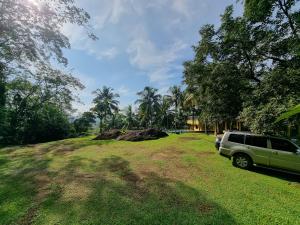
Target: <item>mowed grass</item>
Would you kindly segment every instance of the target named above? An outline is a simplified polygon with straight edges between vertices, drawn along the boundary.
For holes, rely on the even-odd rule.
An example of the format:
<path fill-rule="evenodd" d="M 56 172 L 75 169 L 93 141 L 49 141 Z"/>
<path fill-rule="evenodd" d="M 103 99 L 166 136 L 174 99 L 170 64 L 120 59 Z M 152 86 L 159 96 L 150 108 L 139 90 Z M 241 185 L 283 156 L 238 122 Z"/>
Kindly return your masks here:
<path fill-rule="evenodd" d="M 300 185 L 299 177 L 260 169 L 249 171 L 234 168 L 229 160 L 219 156 L 214 147 L 214 137 L 201 134 L 184 134 L 180 135 L 171 135 L 164 139 L 134 143 L 114 141 L 91 141 L 92 137 L 79 138 L 23 147 L 10 147 L 0 149 L 0 224 L 105 224 L 135 225 L 152 224 L 162 225 L 201 224 L 300 224 Z"/>

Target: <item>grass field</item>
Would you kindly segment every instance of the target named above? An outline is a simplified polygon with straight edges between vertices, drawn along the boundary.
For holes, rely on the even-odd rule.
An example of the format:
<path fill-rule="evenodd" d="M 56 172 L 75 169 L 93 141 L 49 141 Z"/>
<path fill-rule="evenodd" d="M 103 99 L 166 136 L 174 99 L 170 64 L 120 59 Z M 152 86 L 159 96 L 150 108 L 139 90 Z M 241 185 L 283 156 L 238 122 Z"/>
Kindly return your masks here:
<path fill-rule="evenodd" d="M 224 224 L 290 224 L 295 225 L 300 223 L 300 182 L 299 177 L 261 169 L 249 171 L 234 168 L 229 160 L 219 156 L 214 147 L 214 137 L 197 134 L 172 135 L 164 139 L 136 143 L 112 141 L 92 141 L 90 137 L 80 138 L 22 147 L 9 147 L 0 149 L 0 224 L 99 224 L 108 225 L 112 224 L 129 225 L 155 224 L 159 225 Z"/>

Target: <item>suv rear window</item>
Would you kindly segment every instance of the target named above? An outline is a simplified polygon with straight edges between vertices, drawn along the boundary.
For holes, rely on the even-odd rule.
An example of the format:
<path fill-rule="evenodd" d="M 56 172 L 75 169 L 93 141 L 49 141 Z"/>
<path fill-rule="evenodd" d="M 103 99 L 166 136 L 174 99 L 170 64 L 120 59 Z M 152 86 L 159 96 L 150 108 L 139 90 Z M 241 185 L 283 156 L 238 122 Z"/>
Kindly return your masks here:
<path fill-rule="evenodd" d="M 259 136 L 255 136 L 247 135 L 246 138 L 246 142 L 245 140 L 246 145 L 249 145 L 258 147 L 267 148 L 267 137 Z"/>
<path fill-rule="evenodd" d="M 244 135 L 238 134 L 230 134 L 228 140 L 228 141 L 238 143 L 244 144 Z"/>
<path fill-rule="evenodd" d="M 281 150 L 281 151 L 294 152 L 297 150 L 296 146 L 289 142 L 289 141 L 281 139 L 273 138 L 269 139 L 271 140 L 272 149 Z"/>

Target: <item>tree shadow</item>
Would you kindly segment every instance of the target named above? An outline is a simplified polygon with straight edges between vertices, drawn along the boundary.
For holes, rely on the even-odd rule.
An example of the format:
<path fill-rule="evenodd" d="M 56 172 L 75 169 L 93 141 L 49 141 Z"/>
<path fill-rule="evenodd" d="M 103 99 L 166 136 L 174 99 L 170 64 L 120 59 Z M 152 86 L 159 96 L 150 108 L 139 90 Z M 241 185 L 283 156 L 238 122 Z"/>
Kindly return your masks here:
<path fill-rule="evenodd" d="M 127 224 L 134 225 L 151 224 L 152 225 L 174 224 L 237 224 L 232 216 L 223 208 L 219 205 L 205 197 L 204 194 L 180 181 L 162 177 L 155 173 L 145 171 L 138 174 L 133 171 L 130 167 L 130 163 L 122 158 L 117 156 L 112 156 L 99 163 L 92 161 L 95 168 L 97 168 L 97 172 L 92 179 L 81 176 L 73 176 L 73 180 L 79 186 L 83 185 L 91 191 L 83 198 L 78 198 L 72 199 L 61 197 L 64 195 L 58 195 L 54 198 L 46 200 L 42 206 L 43 211 L 55 216 L 57 220 L 52 223 L 67 224 Z M 75 171 L 80 164 L 80 158 L 77 161 L 65 166 L 70 171 Z"/>
<path fill-rule="evenodd" d="M 30 216 L 34 216 L 34 209 L 38 203 L 37 198 L 39 191 L 43 189 L 48 183 L 49 172 L 47 170 L 50 160 L 37 158 L 33 155 L 26 155 L 24 154 L 17 157 L 1 156 L 6 163 L 0 163 L 0 211 L 0 224 L 14 224 L 25 215 Z M 31 220 L 30 218 L 24 218 L 27 222 Z"/>
<path fill-rule="evenodd" d="M 296 182 L 300 183 L 300 174 L 290 173 L 287 170 L 286 172 L 272 169 L 271 168 L 259 167 L 253 167 L 251 170 L 251 171 L 262 174 L 269 176 L 274 177 L 291 182 Z"/>
<path fill-rule="evenodd" d="M 61 155 L 66 153 L 75 151 L 82 148 L 90 146 L 100 146 L 109 144 L 113 142 L 113 140 L 97 141 L 92 141 L 88 139 L 86 140 L 81 140 L 77 142 L 76 140 L 76 142 L 72 140 L 66 140 L 54 142 L 52 144 L 52 142 L 45 144 L 44 144 L 39 148 L 42 153 L 45 153 L 52 152 L 56 155 Z"/>

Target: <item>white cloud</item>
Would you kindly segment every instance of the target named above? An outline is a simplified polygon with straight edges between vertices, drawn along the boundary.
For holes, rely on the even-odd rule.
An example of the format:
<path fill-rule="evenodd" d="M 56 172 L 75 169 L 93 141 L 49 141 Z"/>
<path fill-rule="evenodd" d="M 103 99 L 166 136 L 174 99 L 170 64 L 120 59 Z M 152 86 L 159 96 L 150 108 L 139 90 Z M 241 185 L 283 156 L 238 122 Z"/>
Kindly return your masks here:
<path fill-rule="evenodd" d="M 172 78 L 173 77 L 174 77 L 170 72 L 169 67 L 161 67 L 163 68 L 158 68 L 153 71 L 153 72 L 149 74 L 150 82 L 154 83 L 158 83 L 162 84 L 166 82 Z"/>
<path fill-rule="evenodd" d="M 115 0 L 111 1 L 112 6 L 110 15 L 110 19 L 108 20 L 114 24 L 118 23 L 122 15 L 123 15 L 127 12 L 127 8 L 126 6 L 128 3 L 128 1 L 124 0 Z"/>
<path fill-rule="evenodd" d="M 95 51 L 94 55 L 95 54 L 97 59 L 102 60 L 102 59 L 106 59 L 110 60 L 115 58 L 119 53 L 118 49 L 116 47 L 112 47 L 112 48 L 107 49 L 101 52 L 96 53 Z"/>
<path fill-rule="evenodd" d="M 181 58 L 180 52 L 187 48 L 186 44 L 180 40 L 176 40 L 170 45 L 162 49 L 158 47 L 149 39 L 145 29 L 137 27 L 134 32 L 133 38 L 129 45 L 127 52 L 129 56 L 130 63 L 134 66 L 148 74 L 150 82 L 154 83 L 158 83 L 159 85 L 163 85 L 170 80 L 174 75 L 170 73 L 173 70 L 178 70 L 178 65 L 176 65 L 176 61 Z"/>
<path fill-rule="evenodd" d="M 117 93 L 121 96 L 127 96 L 131 93 L 130 90 L 125 86 L 123 85 L 117 89 L 116 92 Z"/>
<path fill-rule="evenodd" d="M 181 14 L 186 17 L 189 17 L 190 13 L 190 11 L 189 7 L 188 0 L 173 0 L 173 2 L 172 6 L 173 10 L 174 10 L 180 14 Z"/>

